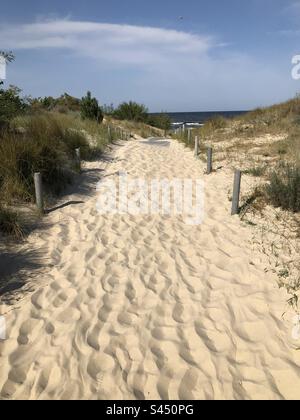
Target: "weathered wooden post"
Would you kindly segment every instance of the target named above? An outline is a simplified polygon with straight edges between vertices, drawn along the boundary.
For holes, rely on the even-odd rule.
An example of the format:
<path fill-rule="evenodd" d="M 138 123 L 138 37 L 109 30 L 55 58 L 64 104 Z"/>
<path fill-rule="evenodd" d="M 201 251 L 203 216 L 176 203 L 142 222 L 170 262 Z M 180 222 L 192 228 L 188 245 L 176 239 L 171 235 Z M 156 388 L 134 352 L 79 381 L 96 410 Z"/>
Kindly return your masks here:
<path fill-rule="evenodd" d="M 210 146 L 207 151 L 207 174 L 211 174 L 211 173 L 213 169 L 212 159 L 213 155 L 213 150 Z"/>
<path fill-rule="evenodd" d="M 191 136 L 192 132 L 191 134 L 191 129 L 188 129 L 188 144 L 192 143 L 191 142 Z"/>
<path fill-rule="evenodd" d="M 232 204 L 232 210 L 231 215 L 237 215 L 239 212 L 240 191 L 241 185 L 241 180 L 242 172 L 239 170 L 235 170 L 234 179 L 233 193 Z"/>
<path fill-rule="evenodd" d="M 199 145 L 198 136 L 196 136 L 195 139 L 195 158 L 199 159 L 198 158 L 199 152 Z"/>
<path fill-rule="evenodd" d="M 42 176 L 40 172 L 34 174 L 35 193 L 36 197 L 36 203 L 38 210 L 42 213 L 44 213 L 44 204 L 43 193 Z"/>
<path fill-rule="evenodd" d="M 111 132 L 111 128 L 112 127 L 108 126 L 108 139 L 110 143 L 112 139 Z"/>
<path fill-rule="evenodd" d="M 81 171 L 81 153 L 80 148 L 78 148 L 75 150 L 76 158 L 76 167 L 80 173 Z"/>

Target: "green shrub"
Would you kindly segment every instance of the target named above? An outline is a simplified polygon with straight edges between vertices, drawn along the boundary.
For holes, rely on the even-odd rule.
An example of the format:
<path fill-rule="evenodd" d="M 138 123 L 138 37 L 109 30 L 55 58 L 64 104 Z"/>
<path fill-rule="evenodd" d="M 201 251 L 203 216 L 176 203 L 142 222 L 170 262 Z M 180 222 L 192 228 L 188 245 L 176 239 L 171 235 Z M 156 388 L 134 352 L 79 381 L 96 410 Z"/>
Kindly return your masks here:
<path fill-rule="evenodd" d="M 92 97 L 91 93 L 92 92 L 88 91 L 86 96 L 82 98 L 81 103 L 81 113 L 82 119 L 97 120 L 100 124 L 103 120 L 103 116 L 101 108 L 99 106 L 97 99 Z"/>
<path fill-rule="evenodd" d="M 30 102 L 31 112 L 36 112 L 51 111 L 63 113 L 75 112 L 77 113 L 81 111 L 81 100 L 70 95 L 65 93 L 57 98 L 49 96 L 47 97 L 30 99 L 29 104 Z"/>
<path fill-rule="evenodd" d="M 163 130 L 166 131 L 170 130 L 172 122 L 170 117 L 166 114 L 165 114 L 161 113 L 163 114 L 149 115 L 148 120 L 148 124 L 152 126 Z"/>
<path fill-rule="evenodd" d="M 124 120 L 147 123 L 148 121 L 148 111 L 146 107 L 145 106 L 132 101 L 128 102 L 125 102 L 119 105 L 119 107 L 115 110 L 114 115 L 117 119 Z"/>
<path fill-rule="evenodd" d="M 280 165 L 277 169 L 272 172 L 270 176 L 270 184 L 266 188 L 267 195 L 270 201 L 274 206 L 282 208 L 286 210 L 290 210 L 294 212 L 300 212 L 300 166 L 296 164 L 291 164 L 285 163 Z"/>
<path fill-rule="evenodd" d="M 18 115 L 23 114 L 27 106 L 26 102 L 20 97 L 20 89 L 11 86 L 7 89 L 0 89 L 0 129 L 4 127 L 8 126 L 11 120 Z"/>

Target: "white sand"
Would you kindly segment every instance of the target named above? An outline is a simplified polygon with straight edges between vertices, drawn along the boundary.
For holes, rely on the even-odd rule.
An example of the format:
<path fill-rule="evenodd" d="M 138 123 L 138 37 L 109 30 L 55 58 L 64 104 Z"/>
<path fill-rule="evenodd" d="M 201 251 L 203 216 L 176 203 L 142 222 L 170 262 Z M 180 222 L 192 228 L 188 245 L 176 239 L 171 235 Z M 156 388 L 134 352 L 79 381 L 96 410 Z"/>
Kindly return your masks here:
<path fill-rule="evenodd" d="M 31 235 L 28 243 L 43 250 L 46 260 L 55 266 L 35 280 L 35 293 L 29 294 L 15 307 L 0 306 L 7 322 L 7 340 L 0 342 L 0 398 L 5 399 L 73 399 L 77 398 L 104 399 L 265 399 L 300 398 L 300 355 L 291 339 L 292 324 L 282 318 L 287 295 L 278 289 L 276 274 L 264 273 L 268 263 L 263 255 L 250 251 L 251 228 L 241 223 L 238 217 L 231 217 L 228 196 L 234 178 L 231 170 L 224 169 L 204 177 L 204 164 L 193 159 L 193 153 L 175 141 L 168 147 L 151 146 L 138 141 L 132 141 L 117 149 L 115 160 L 106 165 L 106 173 L 114 180 L 116 171 L 125 170 L 133 177 L 158 178 L 204 178 L 206 188 L 206 214 L 202 226 L 187 226 L 180 217 L 112 215 L 100 216 L 96 210 L 97 193 L 93 188 L 89 196 L 79 193 L 68 198 L 72 200 L 81 200 L 85 203 L 67 207 L 48 216 L 47 221 L 55 226 Z M 88 168 L 99 167 L 101 163 L 92 163 Z"/>

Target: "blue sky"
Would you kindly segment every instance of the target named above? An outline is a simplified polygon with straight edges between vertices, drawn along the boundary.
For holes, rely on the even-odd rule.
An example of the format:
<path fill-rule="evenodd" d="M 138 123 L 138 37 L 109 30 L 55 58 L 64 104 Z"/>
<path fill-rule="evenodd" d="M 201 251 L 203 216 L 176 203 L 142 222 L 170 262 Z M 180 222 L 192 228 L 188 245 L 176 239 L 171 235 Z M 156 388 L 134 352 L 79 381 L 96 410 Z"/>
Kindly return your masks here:
<path fill-rule="evenodd" d="M 12 0 L 1 3 L 0 30 L 0 49 L 13 50 L 17 60 L 9 66 L 7 83 L 20 86 L 26 94 L 37 96 L 57 96 L 64 92 L 80 97 L 89 89 L 103 103 L 117 103 L 130 99 L 144 103 L 152 111 L 208 111 L 249 109 L 274 103 L 290 98 L 300 91 L 300 82 L 292 79 L 291 75 L 293 55 L 300 54 L 300 1 L 290 0 L 185 0 L 154 0 L 150 2 L 134 0 L 95 0 L 79 1 Z"/>

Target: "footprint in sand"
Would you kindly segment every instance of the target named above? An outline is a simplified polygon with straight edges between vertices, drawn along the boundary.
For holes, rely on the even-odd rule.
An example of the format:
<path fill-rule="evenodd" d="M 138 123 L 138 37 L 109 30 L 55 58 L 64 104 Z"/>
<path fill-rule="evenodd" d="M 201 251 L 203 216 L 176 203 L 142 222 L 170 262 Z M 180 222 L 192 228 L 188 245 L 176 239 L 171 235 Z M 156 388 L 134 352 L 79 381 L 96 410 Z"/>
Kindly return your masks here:
<path fill-rule="evenodd" d="M 79 310 L 70 307 L 62 312 L 57 318 L 57 321 L 62 323 L 65 324 L 72 324 L 72 325 L 81 318 L 81 314 Z"/>
<path fill-rule="evenodd" d="M 98 354 L 96 354 L 91 357 L 88 363 L 87 370 L 88 374 L 92 377 L 91 378 L 97 381 L 99 377 L 102 373 L 110 373 L 114 370 L 115 364 L 115 363 L 114 359 L 110 356 L 106 354 L 102 353 Z"/>
<path fill-rule="evenodd" d="M 27 372 L 24 368 L 16 367 L 17 368 L 12 368 L 10 372 L 9 371 L 8 379 L 16 384 L 21 385 L 26 381 L 27 376 Z"/>
<path fill-rule="evenodd" d="M 22 324 L 20 329 L 19 332 L 18 343 L 21 345 L 26 345 L 29 343 L 31 343 L 37 338 L 44 326 L 44 321 L 42 320 L 33 319 L 29 319 Z"/>

